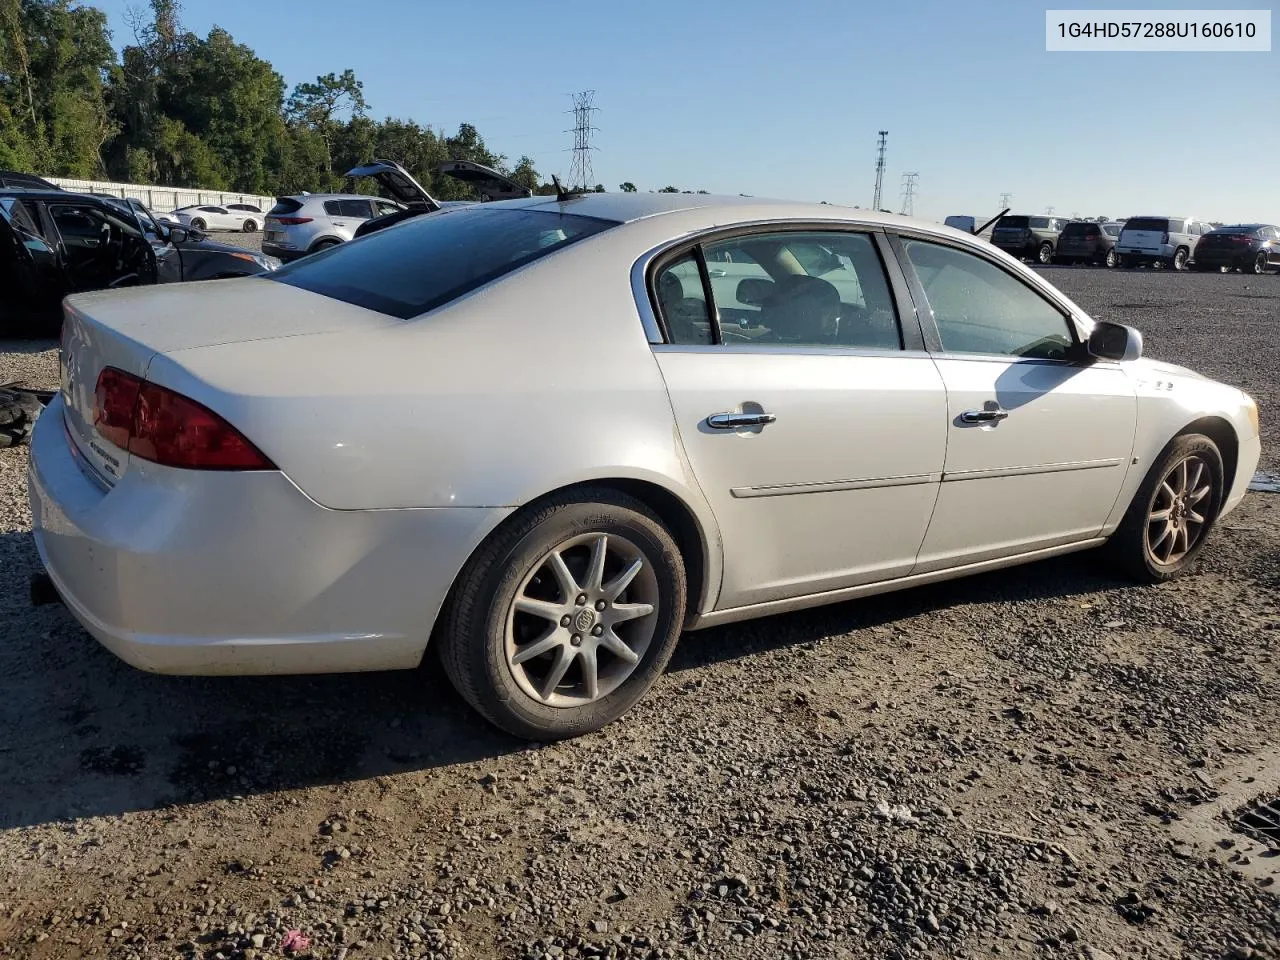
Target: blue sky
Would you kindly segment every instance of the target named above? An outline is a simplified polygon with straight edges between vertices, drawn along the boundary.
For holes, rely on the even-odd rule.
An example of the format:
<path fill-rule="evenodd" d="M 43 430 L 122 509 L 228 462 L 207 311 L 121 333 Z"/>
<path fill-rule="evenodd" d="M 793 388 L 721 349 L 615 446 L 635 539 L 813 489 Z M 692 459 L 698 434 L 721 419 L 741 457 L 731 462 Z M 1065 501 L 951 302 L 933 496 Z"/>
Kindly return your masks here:
<path fill-rule="evenodd" d="M 739 0 L 709 4 L 678 2 L 437 3 L 389 0 L 363 5 L 333 0 L 186 0 L 182 20 L 201 36 L 217 23 L 273 64 L 289 85 L 350 66 L 362 80 L 372 115 L 408 118 L 452 132 L 461 121 L 475 123 L 491 148 L 514 159 L 528 153 L 543 176 L 570 171 L 570 92 L 595 90 L 594 179 L 612 190 L 628 179 L 644 190 L 666 186 L 869 206 L 873 195 L 876 131 L 889 130 L 884 206 L 899 209 L 901 173 L 920 172 L 915 214 L 936 220 L 952 213 L 994 214 L 1002 192 L 1011 192 L 1018 212 L 1121 216 L 1151 213 L 1279 222 L 1280 53 L 1051 53 L 1045 52 L 1045 4 L 991 1 Z M 124 12 L 142 0 L 93 0 L 108 12 L 117 48 L 132 39 Z M 1190 9 L 1266 8 L 1263 3 L 1197 1 Z M 1162 9 L 1169 5 L 1130 0 L 1115 9 Z"/>

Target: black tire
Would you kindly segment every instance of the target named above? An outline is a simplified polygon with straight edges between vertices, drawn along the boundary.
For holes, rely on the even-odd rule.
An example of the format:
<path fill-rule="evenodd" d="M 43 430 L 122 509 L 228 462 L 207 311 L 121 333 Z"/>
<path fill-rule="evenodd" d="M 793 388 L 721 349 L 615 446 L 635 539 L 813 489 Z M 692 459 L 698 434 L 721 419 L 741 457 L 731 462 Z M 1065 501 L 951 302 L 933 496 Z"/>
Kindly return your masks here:
<path fill-rule="evenodd" d="M 1113 249 L 1108 251 L 1104 260 L 1104 263 L 1107 268 L 1114 268 L 1120 265 L 1120 257 Z"/>
<path fill-rule="evenodd" d="M 313 253 L 339 245 L 341 241 L 334 239 L 324 239 L 318 241 L 311 246 L 308 253 Z"/>
<path fill-rule="evenodd" d="M 1175 251 L 1175 255 L 1169 262 L 1169 266 L 1176 271 L 1186 271 L 1190 257 L 1189 251 L 1185 248 L 1180 247 Z"/>
<path fill-rule="evenodd" d="M 1133 579 L 1145 583 L 1160 583 L 1173 579 L 1187 571 L 1195 562 L 1215 523 L 1225 497 L 1224 472 L 1220 451 L 1211 439 L 1201 434 L 1186 434 L 1173 438 L 1157 459 L 1138 490 L 1121 523 L 1109 540 L 1106 548 L 1116 566 Z M 1206 497 L 1205 520 L 1189 550 L 1172 563 L 1162 563 L 1154 556 L 1148 543 L 1148 518 L 1153 509 L 1163 481 L 1173 468 L 1188 458 L 1196 458 L 1205 464 L 1211 476 L 1212 490 Z"/>
<path fill-rule="evenodd" d="M 256 222 L 252 218 L 246 219 L 242 225 L 242 232 L 247 233 L 252 233 L 257 232 L 258 227 Z"/>
<path fill-rule="evenodd" d="M 1037 254 L 1037 261 L 1042 265 L 1048 265 L 1052 263 L 1054 259 L 1054 247 L 1050 242 L 1045 241 L 1038 247 Z"/>
<path fill-rule="evenodd" d="M 0 390 L 0 448 L 14 447 L 29 441 L 32 429 L 43 408 L 39 400 L 29 394 Z"/>
<path fill-rule="evenodd" d="M 517 513 L 487 539 L 469 560 L 454 586 L 435 639 L 445 671 L 462 697 L 495 726 L 526 740 L 554 740 L 576 737 L 599 729 L 624 714 L 647 692 L 664 671 L 679 638 L 686 606 L 686 581 L 682 557 L 670 533 L 644 503 L 608 488 L 582 488 L 534 503 Z M 539 570 L 547 553 L 571 538 L 595 533 L 626 537 L 652 567 L 657 596 L 653 633 L 632 671 L 613 692 L 581 705 L 550 706 L 522 688 L 507 655 L 508 614 L 523 583 Z"/>
<path fill-rule="evenodd" d="M 1254 261 L 1250 266 L 1250 271 L 1254 274 L 1263 274 L 1268 272 L 1269 260 L 1266 252 L 1262 251 L 1257 256 Z"/>
<path fill-rule="evenodd" d="M 196 230 L 204 232 L 207 228 L 206 221 L 200 218 L 195 218 L 190 221 L 191 227 Z"/>

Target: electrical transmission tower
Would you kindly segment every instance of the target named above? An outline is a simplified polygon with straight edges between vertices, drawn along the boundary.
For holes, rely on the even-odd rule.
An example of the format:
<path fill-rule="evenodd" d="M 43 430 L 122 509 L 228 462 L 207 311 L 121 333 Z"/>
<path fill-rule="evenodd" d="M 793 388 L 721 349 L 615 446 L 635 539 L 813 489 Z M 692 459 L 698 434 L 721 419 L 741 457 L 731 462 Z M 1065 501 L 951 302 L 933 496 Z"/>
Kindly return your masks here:
<path fill-rule="evenodd" d="M 592 124 L 592 116 L 598 109 L 594 104 L 594 90 L 589 90 L 570 95 L 573 103 L 574 126 L 573 131 L 574 137 L 573 156 L 569 182 L 570 187 L 578 186 L 585 190 L 590 190 L 594 179 L 591 157 L 591 152 L 594 148 L 590 145 L 591 134 L 597 130 Z"/>
<path fill-rule="evenodd" d="M 1055 208 L 1054 206 L 1046 206 L 1046 215 L 1051 216 L 1053 215 Z"/>
<path fill-rule="evenodd" d="M 902 205 L 901 214 L 908 216 L 913 216 L 914 204 L 914 199 L 917 193 L 917 186 L 920 174 L 916 172 L 905 172 L 902 176 Z"/>
<path fill-rule="evenodd" d="M 885 159 L 888 131 L 882 130 L 878 132 L 879 137 L 878 142 L 875 185 L 873 197 L 872 210 L 880 211 L 881 206 L 883 178 L 885 166 Z"/>
<path fill-rule="evenodd" d="M 1009 209 L 1013 194 L 1010 192 L 1005 192 L 1000 194 L 1001 198 L 1000 209 Z"/>

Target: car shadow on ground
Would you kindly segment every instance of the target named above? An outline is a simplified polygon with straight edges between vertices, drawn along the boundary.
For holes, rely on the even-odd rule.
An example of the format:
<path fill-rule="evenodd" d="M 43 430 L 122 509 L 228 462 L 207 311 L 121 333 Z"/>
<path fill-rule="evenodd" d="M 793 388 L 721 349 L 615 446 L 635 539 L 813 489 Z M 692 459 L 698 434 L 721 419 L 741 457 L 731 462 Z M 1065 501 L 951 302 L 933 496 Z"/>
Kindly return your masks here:
<path fill-rule="evenodd" d="M 478 718 L 453 690 L 432 657 L 416 671 L 319 676 L 198 678 L 153 676 L 123 664 L 93 640 L 60 604 L 31 607 L 26 588 L 39 563 L 30 533 L 0 534 L 0 553 L 9 568 L 0 586 L 0 805 L 0 830 L 86 816 L 116 815 L 182 803 L 230 798 L 449 767 L 539 748 L 497 732 Z M 794 643 L 841 635 L 952 605 L 1069 595 L 1118 587 L 1121 583 L 1098 575 L 1096 564 L 1069 557 L 1013 570 L 688 634 L 677 649 L 670 671 L 689 671 Z"/>

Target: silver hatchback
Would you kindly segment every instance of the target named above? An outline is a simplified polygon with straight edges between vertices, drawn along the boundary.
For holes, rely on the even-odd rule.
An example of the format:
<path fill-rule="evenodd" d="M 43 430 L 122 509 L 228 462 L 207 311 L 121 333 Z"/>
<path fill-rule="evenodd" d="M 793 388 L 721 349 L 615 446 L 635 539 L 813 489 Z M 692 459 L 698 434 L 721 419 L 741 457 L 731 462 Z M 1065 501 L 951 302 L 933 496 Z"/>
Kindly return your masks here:
<path fill-rule="evenodd" d="M 323 194 L 304 194 L 296 196 L 280 197 L 265 219 L 262 249 L 264 253 L 288 261 L 352 239 L 357 228 L 367 220 L 404 210 L 401 204 L 383 198 L 363 195 Z"/>

